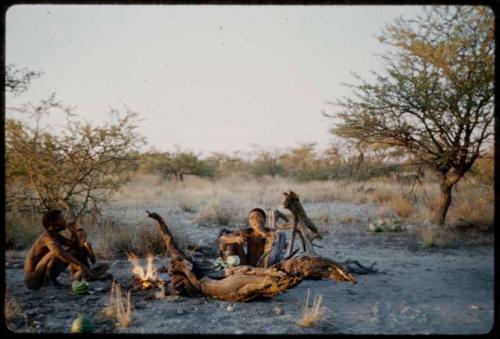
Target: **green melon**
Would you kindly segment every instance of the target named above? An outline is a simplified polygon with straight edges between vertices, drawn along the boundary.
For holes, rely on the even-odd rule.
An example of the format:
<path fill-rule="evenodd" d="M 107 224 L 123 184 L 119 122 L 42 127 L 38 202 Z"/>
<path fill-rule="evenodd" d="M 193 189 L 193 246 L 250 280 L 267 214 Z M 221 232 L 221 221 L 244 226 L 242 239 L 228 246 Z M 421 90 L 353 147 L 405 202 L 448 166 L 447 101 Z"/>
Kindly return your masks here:
<path fill-rule="evenodd" d="M 79 281 L 77 280 L 72 283 L 72 289 L 74 293 L 79 294 L 87 294 L 89 291 L 89 287 L 88 283 L 82 280 L 83 281 Z"/>
<path fill-rule="evenodd" d="M 71 328 L 71 333 L 90 333 L 94 331 L 94 326 L 91 320 L 86 316 L 81 316 L 79 317 L 73 321 Z"/>

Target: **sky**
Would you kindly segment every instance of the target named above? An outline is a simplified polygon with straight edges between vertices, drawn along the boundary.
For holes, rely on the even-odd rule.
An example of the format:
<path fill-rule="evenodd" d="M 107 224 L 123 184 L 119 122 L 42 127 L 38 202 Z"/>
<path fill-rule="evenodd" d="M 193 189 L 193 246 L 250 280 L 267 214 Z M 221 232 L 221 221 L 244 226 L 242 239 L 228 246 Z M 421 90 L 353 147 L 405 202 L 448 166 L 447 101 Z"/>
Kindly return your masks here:
<path fill-rule="evenodd" d="M 55 93 L 58 100 L 75 108 L 75 112 L 91 123 L 101 124 L 108 119 L 107 112 L 114 107 L 122 111 L 127 107 L 139 114 L 138 131 L 148 140 L 144 149 L 153 148 L 167 152 L 178 147 L 196 152 L 203 156 L 215 152 L 251 151 L 256 148 L 271 150 L 284 150 L 302 143 L 317 143 L 317 150 L 326 149 L 333 138 L 329 132 L 331 121 L 323 116 L 321 112 L 332 112 L 332 106 L 326 103 L 350 95 L 351 90 L 342 83 L 357 83 L 351 72 L 367 78 L 372 70 L 380 70 L 381 62 L 377 55 L 388 49 L 375 38 L 384 26 L 400 16 L 413 17 L 423 12 L 423 6 L 253 6 L 231 5 L 198 6 L 174 5 L 152 6 L 124 5 L 17 5 L 9 8 L 6 15 L 6 63 L 44 73 L 32 82 L 29 91 L 16 96 L 6 94 L 6 107 L 18 107 L 27 102 L 37 102 Z M 56 115 L 44 118 L 44 124 L 57 124 L 60 118 Z M 6 117 L 20 117 L 7 109 Z"/>

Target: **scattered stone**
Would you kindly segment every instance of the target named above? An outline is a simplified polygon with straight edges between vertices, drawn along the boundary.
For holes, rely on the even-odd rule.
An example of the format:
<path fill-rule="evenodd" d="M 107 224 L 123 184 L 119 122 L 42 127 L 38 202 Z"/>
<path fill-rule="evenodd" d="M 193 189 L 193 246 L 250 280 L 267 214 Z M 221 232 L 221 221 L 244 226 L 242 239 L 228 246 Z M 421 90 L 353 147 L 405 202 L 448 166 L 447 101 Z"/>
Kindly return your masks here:
<path fill-rule="evenodd" d="M 278 315 L 282 315 L 284 312 L 282 307 L 276 306 L 275 305 L 274 310 L 277 316 Z"/>
<path fill-rule="evenodd" d="M 234 306 L 232 305 L 228 305 L 230 306 L 227 306 L 226 310 L 229 312 L 233 312 L 234 310 Z"/>
<path fill-rule="evenodd" d="M 481 308 L 477 305 L 472 305 L 469 307 L 473 310 L 478 310 Z"/>

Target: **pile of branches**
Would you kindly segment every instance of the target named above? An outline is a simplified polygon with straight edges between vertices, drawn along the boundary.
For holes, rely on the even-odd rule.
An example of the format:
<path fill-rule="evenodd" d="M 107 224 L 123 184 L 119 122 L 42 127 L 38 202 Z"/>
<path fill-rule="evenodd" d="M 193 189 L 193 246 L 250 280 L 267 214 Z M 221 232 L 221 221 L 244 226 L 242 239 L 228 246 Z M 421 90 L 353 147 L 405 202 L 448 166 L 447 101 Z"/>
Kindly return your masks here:
<path fill-rule="evenodd" d="M 242 266 L 225 269 L 221 276 L 215 276 L 203 273 L 202 269 L 178 247 L 163 218 L 158 214 L 147 211 L 148 217 L 157 221 L 158 228 L 166 244 L 167 255 L 170 259 L 168 270 L 171 280 L 170 290 L 173 294 L 188 295 L 200 294 L 227 301 L 247 301 L 256 298 L 269 298 L 295 286 L 305 279 L 328 279 L 338 281 L 356 283 L 356 279 L 345 265 L 328 258 L 316 255 L 314 251 L 311 238 L 320 238 L 316 227 L 307 216 L 295 192 L 284 193 L 285 197 L 284 207 L 291 211 L 294 218 L 292 238 L 289 249 L 289 256 L 283 260 L 267 268 L 247 266 Z M 296 252 L 292 252 L 295 233 L 299 234 L 303 244 L 304 255 L 293 256 Z M 373 266 L 367 269 L 357 262 L 353 262 L 358 266 L 358 273 L 368 273 L 370 269 L 374 272 Z"/>

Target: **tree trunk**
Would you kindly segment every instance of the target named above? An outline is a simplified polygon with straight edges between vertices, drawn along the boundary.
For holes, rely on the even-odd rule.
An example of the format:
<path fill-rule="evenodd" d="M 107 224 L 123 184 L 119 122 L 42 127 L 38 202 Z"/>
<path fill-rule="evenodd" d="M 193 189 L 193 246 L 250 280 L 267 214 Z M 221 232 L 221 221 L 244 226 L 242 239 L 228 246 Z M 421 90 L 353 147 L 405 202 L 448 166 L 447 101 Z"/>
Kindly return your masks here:
<path fill-rule="evenodd" d="M 452 195 L 452 190 L 453 184 L 451 185 L 444 179 L 440 186 L 441 186 L 441 190 L 438 208 L 436 211 L 434 219 L 434 223 L 438 225 L 444 225 L 449 207 L 451 203 Z"/>

